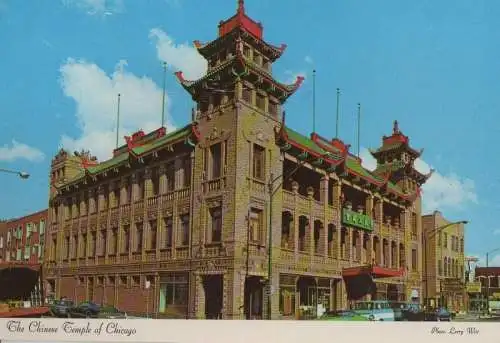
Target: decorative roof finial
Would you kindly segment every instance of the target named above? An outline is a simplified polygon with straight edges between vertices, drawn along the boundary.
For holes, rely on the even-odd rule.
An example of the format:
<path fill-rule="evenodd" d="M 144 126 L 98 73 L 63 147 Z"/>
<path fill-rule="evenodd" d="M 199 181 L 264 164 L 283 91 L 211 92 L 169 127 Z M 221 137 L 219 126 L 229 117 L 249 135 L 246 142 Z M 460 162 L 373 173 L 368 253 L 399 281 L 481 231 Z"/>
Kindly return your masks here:
<path fill-rule="evenodd" d="M 399 121 L 395 120 L 393 126 L 393 134 L 399 134 L 400 132 L 398 122 Z"/>
<path fill-rule="evenodd" d="M 244 13 L 245 11 L 244 4 L 244 0 L 238 0 L 238 7 L 237 12 L 240 13 Z"/>

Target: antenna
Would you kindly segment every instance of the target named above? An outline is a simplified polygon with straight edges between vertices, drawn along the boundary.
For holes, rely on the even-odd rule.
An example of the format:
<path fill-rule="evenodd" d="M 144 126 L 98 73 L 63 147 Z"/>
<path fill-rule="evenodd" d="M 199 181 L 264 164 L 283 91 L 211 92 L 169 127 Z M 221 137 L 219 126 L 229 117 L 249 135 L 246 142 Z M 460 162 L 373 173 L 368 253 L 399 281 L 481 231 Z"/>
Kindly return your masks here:
<path fill-rule="evenodd" d="M 360 153 L 360 139 L 361 115 L 361 105 L 362 104 L 358 103 L 357 122 L 357 155 L 359 159 Z"/>
<path fill-rule="evenodd" d="M 337 96 L 336 113 L 336 138 L 339 138 L 339 112 L 340 94 L 340 90 L 341 89 L 337 88 Z"/>
<path fill-rule="evenodd" d="M 161 127 L 165 127 L 165 104 L 166 86 L 166 79 L 167 63 L 165 62 L 163 62 L 163 87 L 162 102 L 161 123 Z"/>
<path fill-rule="evenodd" d="M 316 87 L 315 83 L 316 77 L 316 70 L 313 70 L 313 102 L 312 106 L 313 118 L 313 133 L 316 132 L 315 128 L 316 120 Z"/>
<path fill-rule="evenodd" d="M 116 132 L 116 148 L 118 148 L 119 140 L 119 134 L 120 116 L 120 103 L 121 95 L 122 94 L 118 93 L 117 98 L 117 115 Z"/>

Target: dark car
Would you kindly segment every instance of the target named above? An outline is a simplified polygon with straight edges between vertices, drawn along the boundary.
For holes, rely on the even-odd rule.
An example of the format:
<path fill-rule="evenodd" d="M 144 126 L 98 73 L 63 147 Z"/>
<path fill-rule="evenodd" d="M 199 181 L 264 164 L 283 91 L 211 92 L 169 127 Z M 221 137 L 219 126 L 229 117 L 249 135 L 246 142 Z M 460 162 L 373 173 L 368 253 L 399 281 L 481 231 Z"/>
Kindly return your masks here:
<path fill-rule="evenodd" d="M 74 307 L 74 303 L 72 300 L 66 299 L 62 299 L 54 301 L 50 308 L 50 311 L 54 317 L 70 317 L 70 313 L 72 308 Z"/>
<path fill-rule="evenodd" d="M 92 302 L 83 302 L 78 305 L 78 306 L 71 308 L 70 312 L 72 317 L 86 317 L 84 318 L 99 317 L 100 307 L 99 305 Z"/>
<path fill-rule="evenodd" d="M 118 310 L 116 307 L 109 305 L 102 305 L 98 314 L 99 319 L 100 318 L 109 319 L 126 319 L 127 317 L 127 313 L 123 311 Z"/>
<path fill-rule="evenodd" d="M 452 314 L 445 308 L 441 307 L 440 308 L 433 310 L 435 311 L 430 311 L 426 313 L 426 317 L 425 320 L 428 321 L 451 321 Z"/>
<path fill-rule="evenodd" d="M 402 312 L 402 320 L 405 321 L 424 321 L 425 319 L 425 313 L 422 309 L 419 304 L 411 303 L 412 304 L 407 304 L 407 305 Z"/>

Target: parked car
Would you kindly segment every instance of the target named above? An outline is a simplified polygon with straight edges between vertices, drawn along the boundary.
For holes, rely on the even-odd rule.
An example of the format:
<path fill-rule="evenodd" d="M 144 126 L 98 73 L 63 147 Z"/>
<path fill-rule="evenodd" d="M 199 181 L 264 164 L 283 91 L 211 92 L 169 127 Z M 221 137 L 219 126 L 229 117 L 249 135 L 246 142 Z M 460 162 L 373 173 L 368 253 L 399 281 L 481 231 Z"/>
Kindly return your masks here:
<path fill-rule="evenodd" d="M 127 313 L 123 311 L 121 311 L 115 307 L 110 305 L 102 305 L 98 314 L 99 319 L 100 318 L 111 319 L 126 319 L 127 317 Z"/>
<path fill-rule="evenodd" d="M 61 299 L 53 302 L 50 307 L 50 311 L 54 317 L 70 317 L 70 314 L 71 310 L 75 305 L 73 301 L 69 299 Z"/>
<path fill-rule="evenodd" d="M 424 321 L 425 319 L 425 311 L 423 311 L 420 305 L 415 303 L 411 303 L 406 306 L 402 313 L 402 320 L 405 321 Z"/>
<path fill-rule="evenodd" d="M 73 307 L 70 309 L 70 313 L 72 317 L 84 317 L 86 318 L 99 317 L 100 307 L 99 305 L 92 302 L 84 302 L 82 303 L 81 303 L 77 306 Z"/>
<path fill-rule="evenodd" d="M 435 311 L 430 311 L 426 313 L 426 317 L 425 320 L 428 321 L 451 321 L 451 313 L 445 308 L 441 307 L 434 310 Z"/>
<path fill-rule="evenodd" d="M 327 312 L 320 317 L 320 320 L 335 321 L 369 321 L 370 319 L 353 311 L 346 310 L 344 311 L 331 311 Z"/>

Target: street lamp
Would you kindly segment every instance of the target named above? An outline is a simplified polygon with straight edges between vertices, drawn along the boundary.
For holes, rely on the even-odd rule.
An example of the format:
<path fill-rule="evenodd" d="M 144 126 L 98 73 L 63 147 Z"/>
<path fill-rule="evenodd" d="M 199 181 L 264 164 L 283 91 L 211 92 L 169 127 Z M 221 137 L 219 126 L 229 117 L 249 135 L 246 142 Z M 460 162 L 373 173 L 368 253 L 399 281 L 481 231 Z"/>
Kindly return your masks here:
<path fill-rule="evenodd" d="M 273 197 L 282 185 L 285 179 L 283 174 L 275 177 L 271 172 L 268 185 L 269 199 L 269 221 L 268 244 L 268 292 L 267 315 L 268 319 L 271 319 L 272 309 L 271 303 L 272 295 L 272 246 L 273 242 L 272 227 L 273 214 L 272 209 Z M 297 166 L 287 175 L 286 179 L 289 179 L 292 175 L 296 173 L 299 168 L 306 162 L 302 161 L 297 163 Z M 280 180 L 280 181 L 275 187 L 275 183 Z"/>
<path fill-rule="evenodd" d="M 424 261 L 424 265 L 425 271 L 424 269 L 425 281 L 425 299 L 426 304 L 429 300 L 428 297 L 429 292 L 428 283 L 429 285 L 428 278 L 428 270 L 427 266 L 428 256 L 428 248 L 427 241 L 431 238 L 445 229 L 451 226 L 462 224 L 466 225 L 469 222 L 464 220 L 463 221 L 459 221 L 446 224 L 433 229 L 432 231 L 423 234 L 423 239 Z M 441 286 L 441 280 L 440 283 L 440 290 L 441 306 L 443 302 L 443 298 Z M 442 247 L 440 244 L 440 250 Z"/>
<path fill-rule="evenodd" d="M 487 278 L 487 282 L 486 289 L 487 287 L 486 296 L 486 310 L 489 314 L 489 306 L 490 288 L 490 277 L 488 274 Z M 489 266 L 489 255 L 495 252 L 500 251 L 500 248 L 496 248 L 486 253 L 486 268 L 490 267 Z"/>
<path fill-rule="evenodd" d="M 21 179 L 28 179 L 30 176 L 31 175 L 26 172 L 22 171 L 18 171 L 1 168 L 0 167 L 0 172 L 12 174 L 14 174 L 18 175 Z"/>

